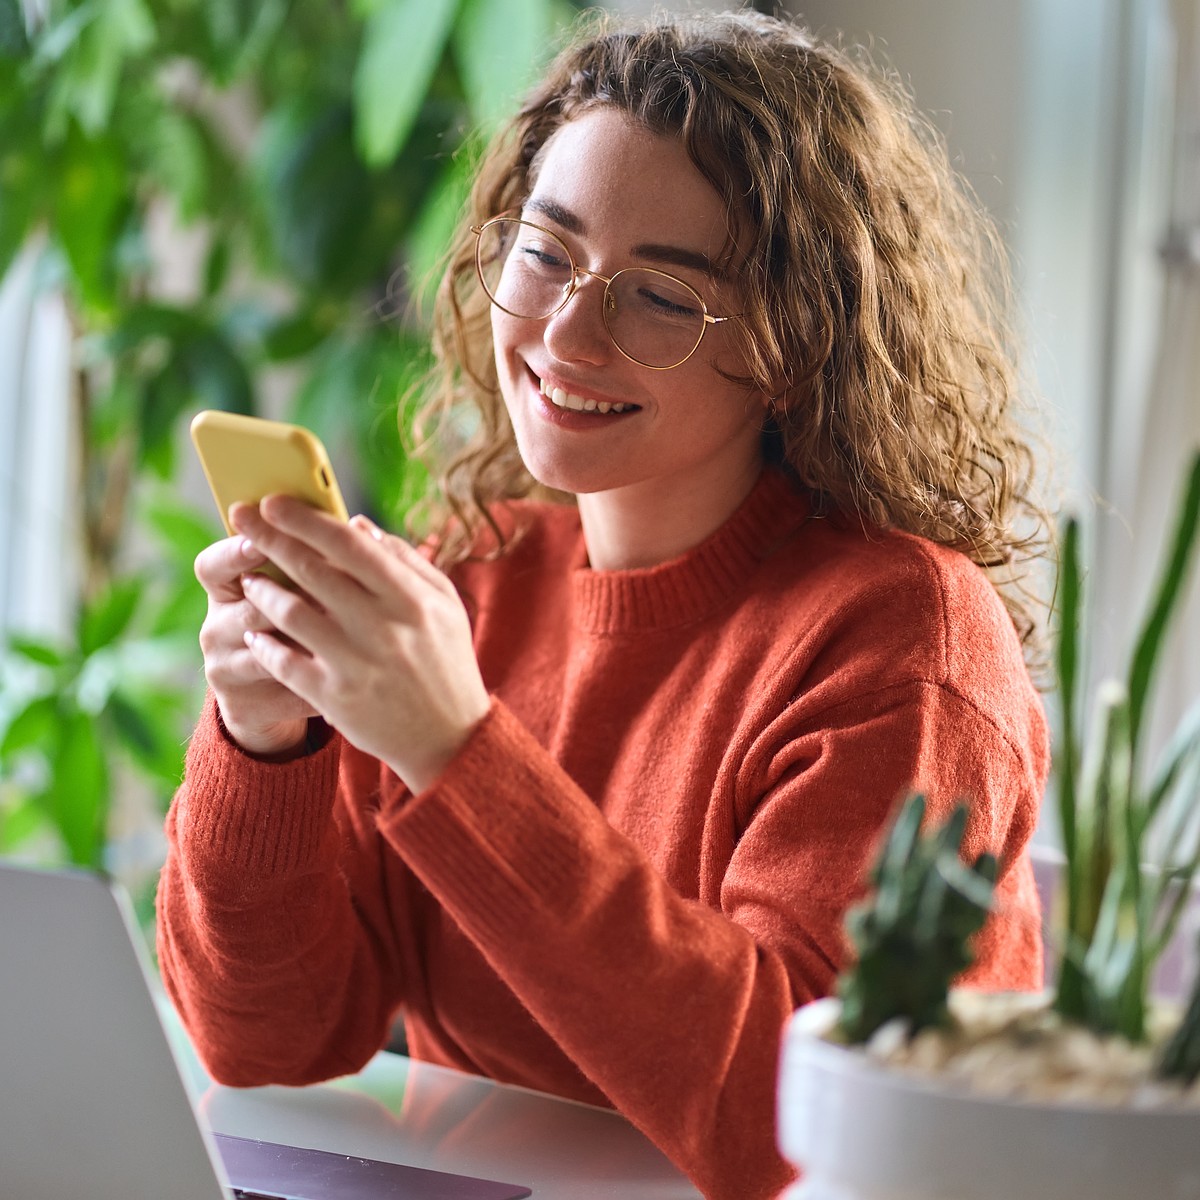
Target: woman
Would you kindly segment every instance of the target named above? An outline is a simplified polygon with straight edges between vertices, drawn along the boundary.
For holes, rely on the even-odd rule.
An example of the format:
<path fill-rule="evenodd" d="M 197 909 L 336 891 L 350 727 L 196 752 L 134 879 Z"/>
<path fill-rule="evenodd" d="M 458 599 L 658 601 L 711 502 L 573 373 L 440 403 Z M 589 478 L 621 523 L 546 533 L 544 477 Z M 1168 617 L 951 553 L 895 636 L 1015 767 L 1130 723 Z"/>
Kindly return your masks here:
<path fill-rule="evenodd" d="M 160 889 L 160 955 L 168 988 L 213 1076 L 230 1084 L 306 1083 L 358 1069 L 383 1043 L 402 1008 L 414 1056 L 619 1109 L 713 1197 L 767 1197 L 789 1178 L 774 1146 L 774 1082 L 781 1028 L 794 1007 L 829 991 L 845 956 L 841 923 L 899 795 L 919 785 L 939 816 L 960 796 L 972 798 L 967 850 L 1000 854 L 999 908 L 980 937 L 970 984 L 1034 988 L 1041 980 L 1036 896 L 1026 852 L 1048 766 L 1044 717 L 1021 656 L 1028 610 L 993 584 L 1027 549 L 1029 454 L 1011 414 L 1015 388 L 997 308 L 985 290 L 991 239 L 909 111 L 845 59 L 786 23 L 745 14 L 590 33 L 565 52 L 485 159 L 440 300 L 441 428 L 471 431 L 444 453 L 445 521 L 433 562 L 362 517 L 343 527 L 279 496 L 234 513 L 240 536 L 211 546 L 196 563 L 211 604 L 201 637 L 211 692 L 168 823 L 170 850 Z M 291 593 L 250 572 L 270 558 L 300 586 Z"/>

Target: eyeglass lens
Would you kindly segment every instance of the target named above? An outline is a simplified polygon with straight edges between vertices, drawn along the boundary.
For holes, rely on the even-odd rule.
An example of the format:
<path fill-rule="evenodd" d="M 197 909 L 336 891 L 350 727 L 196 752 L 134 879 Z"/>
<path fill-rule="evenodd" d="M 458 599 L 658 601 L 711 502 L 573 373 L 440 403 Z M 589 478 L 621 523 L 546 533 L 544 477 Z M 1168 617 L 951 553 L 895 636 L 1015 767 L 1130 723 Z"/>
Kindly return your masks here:
<path fill-rule="evenodd" d="M 668 367 L 683 362 L 696 347 L 705 330 L 704 311 L 700 296 L 684 282 L 652 269 L 634 267 L 619 271 L 608 287 L 603 317 L 613 342 L 629 357 L 647 366 Z M 569 296 L 574 273 L 574 263 L 566 245 L 554 235 L 517 219 L 502 218 L 487 223 L 479 237 L 477 261 L 480 278 L 492 302 L 510 314 L 527 319 L 544 319 L 563 306 Z"/>

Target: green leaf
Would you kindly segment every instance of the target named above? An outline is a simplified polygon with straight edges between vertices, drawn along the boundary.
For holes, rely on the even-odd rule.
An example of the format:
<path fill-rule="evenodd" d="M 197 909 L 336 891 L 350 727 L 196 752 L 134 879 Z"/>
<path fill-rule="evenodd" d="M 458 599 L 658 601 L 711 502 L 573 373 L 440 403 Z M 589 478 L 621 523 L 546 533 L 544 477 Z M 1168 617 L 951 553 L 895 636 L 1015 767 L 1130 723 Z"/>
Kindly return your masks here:
<path fill-rule="evenodd" d="M 1164 800 L 1174 786 L 1177 779 L 1189 761 L 1200 757 L 1200 701 L 1196 701 L 1184 714 L 1161 755 L 1147 791 L 1145 805 L 1148 818 L 1153 819 L 1160 809 Z M 1172 844 L 1170 839 L 1167 844 L 1169 848 Z"/>
<path fill-rule="evenodd" d="M 68 9 L 57 21 L 47 26 L 36 40 L 35 49 L 35 62 L 37 66 L 45 68 L 60 62 L 78 42 L 86 29 L 97 16 L 97 5 L 93 0 Z"/>
<path fill-rule="evenodd" d="M 54 230 L 70 264 L 82 298 L 89 307 L 103 312 L 115 306 L 115 251 L 127 204 L 127 170 L 121 148 L 109 138 L 90 140 L 73 130 L 67 139 L 55 195 Z"/>
<path fill-rule="evenodd" d="M 53 738 L 60 716 L 59 704 L 55 696 L 39 696 L 32 700 L 14 716 L 8 725 L 0 742 L 0 761 L 7 760 L 24 751 L 37 748 L 51 755 Z"/>
<path fill-rule="evenodd" d="M 67 720 L 62 729 L 62 738 L 53 766 L 51 785 L 42 798 L 46 811 L 61 836 L 72 863 L 92 868 L 102 867 L 108 795 L 108 772 L 102 745 L 95 724 L 84 714 L 77 714 Z"/>
<path fill-rule="evenodd" d="M 426 322 L 432 313 L 432 298 L 459 219 L 465 207 L 479 160 L 479 144 L 473 140 L 461 146 L 438 177 L 412 225 L 409 239 L 407 271 L 410 291 L 415 297 Z"/>
<path fill-rule="evenodd" d="M 1061 734 L 1055 766 L 1059 798 L 1059 815 L 1064 849 L 1069 864 L 1072 860 L 1076 835 L 1075 813 L 1080 730 L 1078 706 L 1079 664 L 1079 643 L 1082 607 L 1079 521 L 1070 518 L 1063 529 L 1058 582 L 1058 618 L 1055 662 L 1061 711 Z M 1075 884 L 1068 879 L 1068 887 Z"/>
<path fill-rule="evenodd" d="M 179 696 L 159 691 L 129 692 L 118 690 L 110 699 L 108 713 L 121 744 L 141 768 L 166 789 L 173 791 L 181 778 L 187 731 L 181 728 Z"/>
<path fill-rule="evenodd" d="M 0 796 L 0 854 L 6 854 L 15 851 L 38 832 L 45 824 L 45 815 L 32 797 L 20 796 L 6 802 Z"/>
<path fill-rule="evenodd" d="M 151 496 L 143 505 L 143 515 L 166 549 L 170 558 L 189 569 L 195 558 L 201 551 L 224 534 L 217 523 L 164 490 Z"/>
<path fill-rule="evenodd" d="M 263 345 L 267 357 L 274 362 L 290 361 L 310 354 L 331 332 L 311 312 L 302 311 L 282 317 L 267 332 Z"/>
<path fill-rule="evenodd" d="M 255 152 L 255 174 L 267 224 L 280 263 L 300 281 L 326 292 L 338 292 L 359 283 L 363 257 L 369 255 L 373 272 L 379 269 L 378 250 L 367 251 L 365 214 L 371 205 L 371 180 L 355 151 L 352 139 L 352 114 L 345 104 L 319 104 L 304 96 L 279 106 L 266 121 Z"/>
<path fill-rule="evenodd" d="M 24 19 L 20 0 L 0 0 L 0 59 L 18 60 L 27 57 L 30 48 L 25 28 Z"/>
<path fill-rule="evenodd" d="M 42 666 L 53 668 L 59 668 L 66 664 L 66 657 L 60 649 L 49 643 L 41 640 L 19 636 L 10 636 L 8 643 L 8 649 L 22 658 Z"/>
<path fill-rule="evenodd" d="M 160 358 L 169 358 L 173 352 L 174 344 L 185 340 L 207 327 L 195 312 L 159 303 L 146 302 L 131 304 L 123 310 L 119 320 L 104 337 L 103 344 L 108 355 L 117 357 L 150 347 Z"/>
<path fill-rule="evenodd" d="M 164 479 L 173 472 L 176 425 L 185 411 L 207 408 L 246 413 L 254 411 L 253 386 L 248 368 L 230 341 L 220 331 L 206 326 L 198 319 L 190 318 L 184 335 L 175 343 L 171 356 L 163 366 L 146 380 L 143 386 L 138 427 L 141 462 L 154 468 Z"/>
<path fill-rule="evenodd" d="M 472 113 L 481 126 L 491 129 L 515 112 L 526 89 L 534 82 L 538 68 L 550 43 L 551 14 L 546 0 L 463 0 L 463 9 L 454 31 L 454 48 Z"/>
<path fill-rule="evenodd" d="M 1130 792 L 1130 721 L 1128 697 L 1122 685 L 1107 680 L 1098 690 L 1078 798 L 1076 851 L 1075 860 L 1080 873 L 1077 919 L 1071 931 L 1086 940 L 1094 930 L 1105 884 L 1114 863 L 1126 846 L 1118 840 Z"/>
<path fill-rule="evenodd" d="M 1170 551 L 1134 652 L 1129 678 L 1131 741 L 1136 751 L 1143 714 L 1155 668 L 1165 639 L 1165 633 L 1187 577 L 1200 526 L 1200 453 L 1192 460 L 1176 518 Z"/>
<path fill-rule="evenodd" d="M 365 25 L 363 44 L 353 82 L 356 143 L 365 162 L 375 167 L 390 162 L 403 146 L 415 123 L 431 80 L 442 56 L 458 5 L 458 0 L 391 0 L 374 8 Z"/>
<path fill-rule="evenodd" d="M 80 651 L 86 657 L 109 645 L 119 638 L 128 627 L 144 594 L 144 583 L 139 577 L 116 581 L 94 601 L 85 606 L 80 619 L 79 632 Z"/>
<path fill-rule="evenodd" d="M 228 277 L 231 260 L 231 252 L 229 239 L 225 237 L 218 237 L 213 242 L 205 261 L 203 289 L 206 298 L 211 298 L 222 289 Z"/>
<path fill-rule="evenodd" d="M 21 102 L 25 97 L 13 96 L 14 104 L 0 104 L 0 280 L 4 277 L 26 238 L 46 200 L 46 176 L 45 151 L 41 144 L 38 118 L 31 104 Z M 0 78 L 0 97 L 3 97 L 3 80 Z"/>
<path fill-rule="evenodd" d="M 181 222 L 187 225 L 208 213 L 209 157 L 203 134 L 192 115 L 166 108 L 159 111 L 147 137 L 148 147 L 153 157 L 152 168 L 158 181 L 175 198 Z"/>
<path fill-rule="evenodd" d="M 78 12 L 90 18 L 68 29 L 59 70 L 54 75 L 50 102 L 52 127 L 65 128 L 72 119 L 89 135 L 98 135 L 109 128 L 126 61 L 140 56 L 152 46 L 155 36 L 154 22 L 143 0 L 94 0 L 79 6 Z"/>

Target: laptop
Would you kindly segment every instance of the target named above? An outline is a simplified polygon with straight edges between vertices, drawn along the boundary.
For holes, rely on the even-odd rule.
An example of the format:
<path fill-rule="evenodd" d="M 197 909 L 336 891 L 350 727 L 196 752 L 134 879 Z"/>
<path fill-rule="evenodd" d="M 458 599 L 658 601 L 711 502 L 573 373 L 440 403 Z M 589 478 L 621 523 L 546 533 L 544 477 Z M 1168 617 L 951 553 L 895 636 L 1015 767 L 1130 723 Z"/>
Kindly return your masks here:
<path fill-rule="evenodd" d="M 40 870 L 0 862 L 0 1195 L 6 1200 L 143 1200 L 166 1195 L 175 1200 L 378 1200 L 515 1200 L 532 1194 L 527 1187 L 327 1152 L 214 1134 L 202 1123 L 153 999 L 149 962 L 126 895 L 117 885 L 85 872 Z"/>

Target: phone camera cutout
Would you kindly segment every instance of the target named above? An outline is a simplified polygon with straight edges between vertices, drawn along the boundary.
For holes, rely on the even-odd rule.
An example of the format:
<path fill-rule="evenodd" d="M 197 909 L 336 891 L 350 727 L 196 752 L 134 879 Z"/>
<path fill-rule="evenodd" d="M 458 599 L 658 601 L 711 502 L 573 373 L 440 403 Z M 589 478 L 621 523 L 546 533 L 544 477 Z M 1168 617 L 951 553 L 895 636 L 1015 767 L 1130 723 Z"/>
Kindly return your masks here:
<path fill-rule="evenodd" d="M 331 485 L 327 469 L 323 465 L 320 469 L 320 480 L 325 489 L 329 489 Z"/>

